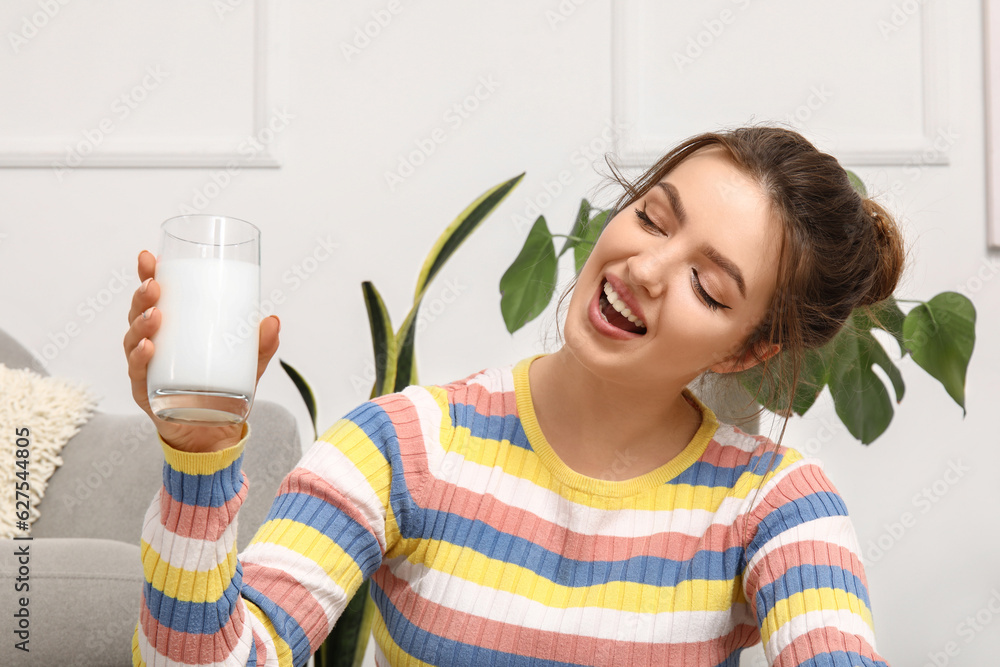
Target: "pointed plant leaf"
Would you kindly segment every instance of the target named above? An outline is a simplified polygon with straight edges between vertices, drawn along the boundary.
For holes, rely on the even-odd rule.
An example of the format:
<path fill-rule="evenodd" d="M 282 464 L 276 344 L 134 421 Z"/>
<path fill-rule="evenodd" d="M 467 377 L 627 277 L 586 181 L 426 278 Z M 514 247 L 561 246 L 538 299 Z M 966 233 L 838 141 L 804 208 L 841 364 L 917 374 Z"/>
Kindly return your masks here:
<path fill-rule="evenodd" d="M 372 397 L 388 393 L 388 387 L 394 386 L 396 367 L 396 341 L 393 332 L 390 317 L 381 295 L 371 281 L 363 281 L 362 288 L 371 332 L 375 366 L 375 385 Z"/>
<path fill-rule="evenodd" d="M 857 174 L 850 170 L 845 170 L 852 186 L 864 199 L 868 197 L 867 189 L 863 181 Z"/>
<path fill-rule="evenodd" d="M 521 174 L 486 191 L 459 214 L 438 238 L 427 256 L 418 276 L 414 297 L 414 304 L 418 301 L 429 283 L 454 252 L 507 196 L 510 192 L 521 180 L 525 174 Z"/>
<path fill-rule="evenodd" d="M 422 296 L 412 307 L 396 335 L 398 350 L 395 378 L 395 384 L 392 391 L 398 392 L 410 385 L 418 383 L 416 366 L 415 347 L 416 321 L 422 299 Z"/>
<path fill-rule="evenodd" d="M 965 415 L 965 380 L 975 341 L 976 310 L 968 298 L 956 292 L 944 292 L 935 296 L 928 302 L 918 305 L 907 314 L 903 324 L 904 341 L 915 362 L 942 383 L 948 393 L 962 408 Z"/>
<path fill-rule="evenodd" d="M 597 214 L 583 229 L 580 235 L 585 241 L 574 244 L 574 251 L 575 269 L 578 274 L 592 251 L 595 244 L 602 231 L 606 219 L 611 211 L 605 210 Z"/>
<path fill-rule="evenodd" d="M 500 279 L 501 311 L 509 333 L 513 333 L 540 314 L 548 306 L 554 292 L 557 272 L 557 260 L 551 235 L 543 216 L 539 216 L 529 233 L 519 254 Z"/>
<path fill-rule="evenodd" d="M 556 257 L 561 257 L 568 249 L 573 248 L 578 244 L 574 237 L 581 237 L 589 223 L 590 218 L 591 206 L 586 199 L 582 199 L 574 225 L 569 234 L 570 238 L 566 238 L 564 245 Z"/>
<path fill-rule="evenodd" d="M 280 364 L 290 378 L 302 397 L 306 405 L 312 424 L 314 432 L 314 440 L 318 439 L 316 401 L 313 393 L 309 385 L 303 377 L 294 367 L 280 359 L 279 360 Z"/>

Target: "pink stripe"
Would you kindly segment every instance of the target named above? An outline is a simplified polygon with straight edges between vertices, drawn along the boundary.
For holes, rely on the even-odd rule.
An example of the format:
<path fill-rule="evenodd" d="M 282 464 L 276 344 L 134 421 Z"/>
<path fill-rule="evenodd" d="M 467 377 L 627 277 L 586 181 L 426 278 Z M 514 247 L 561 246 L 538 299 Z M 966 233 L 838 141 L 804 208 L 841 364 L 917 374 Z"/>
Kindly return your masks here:
<path fill-rule="evenodd" d="M 828 627 L 811 630 L 798 637 L 782 650 L 774 663 L 774 667 L 795 667 L 810 659 L 829 651 L 853 651 L 869 659 L 876 661 L 886 662 L 884 658 L 875 652 L 865 640 L 855 634 L 847 634 L 835 628 Z"/>
<path fill-rule="evenodd" d="M 254 641 L 254 645 L 256 649 L 256 665 L 263 667 L 267 659 L 267 652 L 265 642 L 262 636 L 254 629 L 251 630 Z"/>
<path fill-rule="evenodd" d="M 223 534 L 247 495 L 248 484 L 244 473 L 242 486 L 239 492 L 223 505 L 215 508 L 189 505 L 176 500 L 163 488 L 160 494 L 160 507 L 161 521 L 166 530 L 181 537 L 197 539 L 213 542 L 218 540 Z"/>
<path fill-rule="evenodd" d="M 243 563 L 244 583 L 257 590 L 283 609 L 296 621 L 306 634 L 310 642 L 311 652 L 315 652 L 328 634 L 327 617 L 322 607 L 314 595 L 292 576 L 283 570 L 253 563 Z"/>
<path fill-rule="evenodd" d="M 290 493 L 307 494 L 334 506 L 364 528 L 374 536 L 375 533 L 371 525 L 354 502 L 345 497 L 342 492 L 316 473 L 303 468 L 296 468 L 281 482 L 275 503 L 280 502 L 282 495 Z"/>
<path fill-rule="evenodd" d="M 755 534 L 760 524 L 771 511 L 809 495 L 821 492 L 829 492 L 833 494 L 840 495 L 835 487 L 819 466 L 812 463 L 797 466 L 781 479 L 761 500 L 748 521 L 748 531 L 751 535 Z"/>
<path fill-rule="evenodd" d="M 505 417 L 517 415 L 516 397 L 514 392 L 491 391 L 482 385 L 474 384 L 467 384 L 453 387 L 449 393 L 449 402 L 454 403 L 473 406 L 476 411 L 485 416 L 496 416 Z"/>
<path fill-rule="evenodd" d="M 541 660 L 550 660 L 581 664 L 670 664 L 701 665 L 716 664 L 729 657 L 734 647 L 751 645 L 760 639 L 757 628 L 747 624 L 736 625 L 726 636 L 704 641 L 669 643 L 637 643 L 630 638 L 621 640 L 591 638 L 574 634 L 540 630 L 520 625 L 491 620 L 438 605 L 419 596 L 403 581 L 395 577 L 384 567 L 372 577 L 411 623 L 432 634 L 464 644 Z M 639 634 L 648 630 L 636 628 L 631 630 L 623 629 L 623 634 Z"/>
<path fill-rule="evenodd" d="M 146 638 L 159 654 L 166 656 L 171 660 L 188 664 L 206 664 L 223 661 L 232 653 L 232 649 L 238 645 L 243 628 L 242 612 L 243 607 L 237 606 L 229 620 L 218 632 L 211 635 L 178 631 L 160 624 L 149 609 L 144 596 L 139 620 Z"/>

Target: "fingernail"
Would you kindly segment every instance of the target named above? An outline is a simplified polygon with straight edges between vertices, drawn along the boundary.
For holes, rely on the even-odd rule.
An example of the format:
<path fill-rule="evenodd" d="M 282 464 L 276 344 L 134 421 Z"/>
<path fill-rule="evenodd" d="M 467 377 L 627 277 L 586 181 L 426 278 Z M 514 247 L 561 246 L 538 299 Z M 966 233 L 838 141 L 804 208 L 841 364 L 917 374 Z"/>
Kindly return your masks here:
<path fill-rule="evenodd" d="M 278 316 L 274 316 L 277 321 L 277 332 L 280 333 L 281 327 L 281 322 L 279 317 Z"/>
<path fill-rule="evenodd" d="M 138 343 L 137 348 L 137 350 L 142 351 L 144 348 L 148 339 L 144 338 Z"/>
<path fill-rule="evenodd" d="M 142 282 L 139 288 L 139 292 L 141 293 L 145 293 L 151 280 L 152 280 L 152 277 L 151 277 Z"/>
<path fill-rule="evenodd" d="M 142 315 L 143 319 L 149 319 L 155 307 L 151 307 L 144 311 Z"/>

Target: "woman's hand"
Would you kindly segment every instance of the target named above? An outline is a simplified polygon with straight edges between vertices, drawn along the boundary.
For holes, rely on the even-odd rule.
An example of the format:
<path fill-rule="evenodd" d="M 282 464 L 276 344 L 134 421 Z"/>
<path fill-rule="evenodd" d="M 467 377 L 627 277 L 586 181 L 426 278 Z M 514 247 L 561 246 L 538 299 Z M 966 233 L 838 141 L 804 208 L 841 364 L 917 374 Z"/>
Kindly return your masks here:
<path fill-rule="evenodd" d="M 239 443 L 243 433 L 243 425 L 205 426 L 167 422 L 156 418 L 150 409 L 147 386 L 147 367 L 155 349 L 150 339 L 160 326 L 162 313 L 155 307 L 160 295 L 160 288 L 154 277 L 156 261 L 152 253 L 143 250 L 138 257 L 138 274 L 141 284 L 134 294 L 129 315 L 130 326 L 124 338 L 124 347 L 134 400 L 152 419 L 160 435 L 167 444 L 176 449 L 189 452 L 201 452 L 218 451 Z M 261 321 L 259 331 L 259 350 L 257 376 L 258 381 L 279 346 L 278 335 L 280 323 L 276 316 L 269 316 Z"/>

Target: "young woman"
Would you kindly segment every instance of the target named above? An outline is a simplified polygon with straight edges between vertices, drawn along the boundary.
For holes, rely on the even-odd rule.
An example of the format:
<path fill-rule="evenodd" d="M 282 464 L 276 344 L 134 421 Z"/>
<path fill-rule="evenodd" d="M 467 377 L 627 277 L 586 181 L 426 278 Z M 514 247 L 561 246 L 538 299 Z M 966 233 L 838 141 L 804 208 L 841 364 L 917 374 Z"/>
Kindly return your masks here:
<path fill-rule="evenodd" d="M 792 131 L 758 126 L 692 138 L 672 151 L 626 189 L 574 285 L 560 349 L 439 386 L 415 386 L 358 405 L 324 434 L 285 479 L 266 521 L 244 553 L 235 552 L 235 521 L 248 484 L 239 467 L 249 427 L 207 428 L 156 422 L 165 455 L 164 486 L 150 508 L 142 537 L 147 584 L 133 645 L 135 664 L 303 664 L 325 638 L 353 593 L 369 577 L 377 610 L 373 631 L 378 665 L 738 665 L 740 650 L 763 641 L 769 665 L 887 665 L 877 652 L 861 552 L 843 501 L 816 459 L 721 422 L 685 386 L 704 372 L 735 373 L 759 364 L 792 369 L 803 351 L 830 341 L 855 307 L 875 304 L 892 295 L 902 269 L 903 249 L 897 227 L 881 207 L 856 195 L 840 165 Z M 160 319 L 154 257 L 143 251 L 125 346 L 135 400 L 148 413 L 146 371 Z M 273 316 L 261 324 L 259 374 L 277 350 L 279 322 Z"/>

